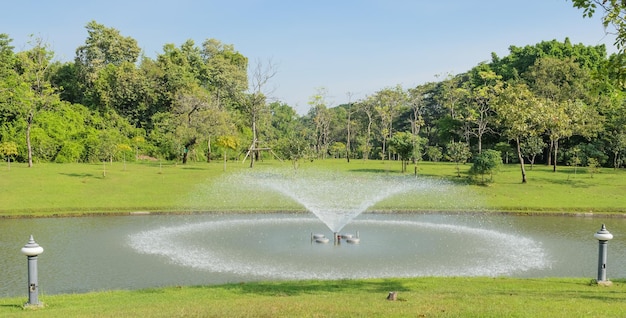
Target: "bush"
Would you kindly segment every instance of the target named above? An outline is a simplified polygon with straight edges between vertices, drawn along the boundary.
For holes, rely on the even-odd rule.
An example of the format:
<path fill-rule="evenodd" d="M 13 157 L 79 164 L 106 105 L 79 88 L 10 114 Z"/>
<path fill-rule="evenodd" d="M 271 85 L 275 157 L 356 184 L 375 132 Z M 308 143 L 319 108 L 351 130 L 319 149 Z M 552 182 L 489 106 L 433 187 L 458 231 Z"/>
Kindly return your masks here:
<path fill-rule="evenodd" d="M 486 150 L 479 154 L 474 157 L 473 164 L 469 171 L 471 175 L 481 175 L 481 183 L 486 183 L 485 176 L 488 173 L 490 177 L 489 182 L 493 181 L 493 176 L 498 170 L 502 163 L 502 160 L 500 152 L 495 150 Z"/>

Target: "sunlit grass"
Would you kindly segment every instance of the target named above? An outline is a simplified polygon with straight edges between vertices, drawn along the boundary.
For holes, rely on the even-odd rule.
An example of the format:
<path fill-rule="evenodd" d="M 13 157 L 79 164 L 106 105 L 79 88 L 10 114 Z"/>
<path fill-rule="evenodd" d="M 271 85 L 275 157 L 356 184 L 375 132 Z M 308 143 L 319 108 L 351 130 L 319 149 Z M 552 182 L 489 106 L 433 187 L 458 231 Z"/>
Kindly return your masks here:
<path fill-rule="evenodd" d="M 611 288 L 591 284 L 588 279 L 565 278 L 540 279 L 440 277 L 423 277 L 425 278 L 270 282 L 232 284 L 215 286 L 175 287 L 129 291 L 111 291 L 72 295 L 51 295 L 40 297 L 46 307 L 35 310 L 22 310 L 23 298 L 10 298 L 0 299 L 0 316 L 5 317 L 240 317 L 621 317 L 626 310 L 626 284 L 616 280 Z M 394 301 L 385 300 L 390 291 L 397 292 L 398 299 Z"/>
<path fill-rule="evenodd" d="M 304 211 L 300 204 L 276 192 L 262 186 L 249 184 L 239 176 L 265 170 L 292 171 L 291 164 L 271 160 L 257 163 L 253 169 L 240 162 L 229 162 L 225 173 L 222 163 L 194 163 L 183 165 L 173 163 L 97 164 L 36 164 L 32 169 L 16 163 L 10 169 L 0 166 L 0 216 L 41 216 L 101 213 L 124 213 L 136 211 L 167 212 L 226 211 L 248 212 L 267 211 Z M 556 173 L 544 165 L 537 165 L 531 170 L 527 167 L 528 183 L 522 184 L 518 165 L 506 165 L 494 177 L 494 181 L 486 185 L 479 185 L 469 182 L 467 175 L 470 164 L 461 165 L 462 176 L 457 178 L 454 164 L 422 162 L 417 166 L 417 177 L 410 165 L 408 173 L 400 174 L 400 162 L 352 160 L 349 164 L 344 160 L 318 160 L 301 164 L 300 171 L 318 170 L 333 174 L 357 174 L 401 177 L 421 182 L 426 180 L 433 185 L 432 191 L 406 193 L 384 199 L 369 210 L 384 211 L 501 211 L 532 213 L 626 213 L 626 171 L 605 168 L 592 176 L 583 168 L 559 167 Z"/>

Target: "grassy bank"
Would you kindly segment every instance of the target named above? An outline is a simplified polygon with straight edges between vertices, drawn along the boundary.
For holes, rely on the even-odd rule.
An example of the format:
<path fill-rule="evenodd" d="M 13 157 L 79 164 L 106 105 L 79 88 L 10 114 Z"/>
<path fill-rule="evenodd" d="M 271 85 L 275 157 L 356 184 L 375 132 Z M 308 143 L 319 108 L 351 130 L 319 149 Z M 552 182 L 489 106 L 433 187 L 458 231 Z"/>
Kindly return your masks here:
<path fill-rule="evenodd" d="M 238 162 L 230 162 L 225 173 L 222 163 L 195 163 L 184 165 L 170 163 L 106 164 L 37 164 L 31 169 L 22 164 L 12 164 L 11 169 L 0 167 L 0 217 L 72 215 L 98 213 L 123 213 L 135 211 L 169 212 L 212 211 L 267 211 L 304 210 L 299 204 L 290 199 L 262 187 L 249 187 L 236 177 L 265 169 L 291 169 L 289 163 L 267 161 L 258 163 L 253 170 Z M 626 212 L 626 171 L 606 169 L 592 176 L 582 168 L 562 167 L 555 173 L 550 168 L 540 164 L 528 171 L 528 184 L 522 184 L 518 165 L 505 166 L 494 178 L 494 182 L 486 186 L 468 184 L 466 172 L 470 165 L 462 166 L 463 177 L 457 179 L 454 164 L 424 162 L 418 166 L 418 178 L 447 181 L 456 186 L 446 187 L 444 193 L 409 193 L 392 197 L 380 202 L 370 209 L 399 211 L 448 210 L 507 211 L 529 213 L 606 213 L 620 215 Z M 317 169 L 324 171 L 352 174 L 376 174 L 401 175 L 399 162 L 388 162 L 354 160 L 348 164 L 343 160 L 321 160 L 301 165 L 301 171 Z M 405 178 L 411 178 L 414 173 L 406 173 Z"/>
<path fill-rule="evenodd" d="M 5 317 L 271 317 L 622 317 L 626 309 L 626 285 L 620 281 L 609 287 L 595 285 L 584 279 L 555 278 L 551 279 L 473 278 L 432 278 L 283 282 L 234 284 L 217 286 L 175 287 L 129 291 L 112 291 L 91 293 L 79 295 L 54 295 L 41 297 L 46 307 L 32 310 L 22 308 L 23 298 L 0 299 L 0 316 Z M 390 291 L 397 291 L 397 300 L 392 302 L 385 299 Z"/>
<path fill-rule="evenodd" d="M 595 285 L 584 279 L 559 278 L 544 279 L 478 278 L 440 278 L 384 279 L 256 283 L 193 287 L 176 287 L 130 291 L 97 292 L 80 295 L 56 295 L 43 297 L 44 308 L 33 310 L 22 310 L 23 298 L 0 299 L 0 316 L 7 317 L 247 317 L 622 317 L 626 309 L 626 285 L 620 281 L 609 287 Z M 397 300 L 392 302 L 385 299 L 390 291 L 397 292 Z"/>

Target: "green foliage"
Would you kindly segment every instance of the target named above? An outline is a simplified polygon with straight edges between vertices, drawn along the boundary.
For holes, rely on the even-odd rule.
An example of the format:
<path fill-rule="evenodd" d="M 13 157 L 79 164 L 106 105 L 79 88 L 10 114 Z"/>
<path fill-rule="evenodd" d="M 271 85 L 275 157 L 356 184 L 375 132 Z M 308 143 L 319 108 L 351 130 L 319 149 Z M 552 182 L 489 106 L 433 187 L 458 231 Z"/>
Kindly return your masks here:
<path fill-rule="evenodd" d="M 442 147 L 434 146 L 428 146 L 425 153 L 429 160 L 433 162 L 439 162 L 443 157 L 443 152 L 441 148 Z"/>
<path fill-rule="evenodd" d="M 600 164 L 596 158 L 588 158 L 587 161 L 588 172 L 590 173 L 591 178 L 593 178 L 593 175 L 599 172 L 600 166 Z"/>
<path fill-rule="evenodd" d="M 457 177 L 460 177 L 460 169 L 459 165 L 462 163 L 464 164 L 471 156 L 470 148 L 466 143 L 460 142 L 453 142 L 455 141 L 449 143 L 446 147 L 446 157 L 451 161 L 455 163 L 457 173 Z"/>
<path fill-rule="evenodd" d="M 6 157 L 13 156 L 18 154 L 17 148 L 17 144 L 14 142 L 4 142 L 0 143 L 0 154 L 1 154 Z"/>
<path fill-rule="evenodd" d="M 415 136 L 409 132 L 396 132 L 389 140 L 389 145 L 390 149 L 400 156 L 402 163 L 402 172 L 406 172 L 407 161 L 411 158 L 414 152 L 415 146 L 419 141 L 419 137 Z"/>
<path fill-rule="evenodd" d="M 18 161 L 57 162 L 87 162 L 124 160 L 142 155 L 171 160 L 198 160 L 212 156 L 208 144 L 218 136 L 233 136 L 241 141 L 232 157 L 241 156 L 255 140 L 258 147 L 271 147 L 280 157 L 297 162 L 316 153 L 318 158 L 345 156 L 345 147 L 350 147 L 351 158 L 375 158 L 392 159 L 391 149 L 405 162 L 410 159 L 419 161 L 424 154 L 431 160 L 440 160 L 438 146 L 459 140 L 481 153 L 483 145 L 518 142 L 531 164 L 546 146 L 538 141 L 548 141 L 555 164 L 566 164 L 569 157 L 559 153 L 559 142 L 565 149 L 577 146 L 581 149 L 581 166 L 589 156 L 596 158 L 601 165 L 623 166 L 626 148 L 620 140 L 626 126 L 625 94 L 616 82 L 615 66 L 623 62 L 623 56 L 606 57 L 606 47 L 552 40 L 522 47 L 511 46 L 507 57 L 492 55 L 492 59 L 460 74 L 442 76 L 439 81 L 405 89 L 398 85 L 380 90 L 348 105 L 332 105 L 321 88 L 312 98 L 310 113 L 300 117 L 291 106 L 279 101 L 268 103 L 269 96 L 264 87 L 276 73 L 271 64 L 259 63 L 252 68 L 248 79 L 248 58 L 229 45 L 210 38 L 198 45 L 190 39 L 177 46 L 168 42 L 154 59 L 141 55 L 138 42 L 113 28 L 92 21 L 86 24 L 86 40 L 78 49 L 74 62 L 53 62 L 53 53 L 41 39 L 32 39 L 29 50 L 14 53 L 9 36 L 0 33 L 0 142 L 11 141 L 17 143 Z M 404 141 L 392 140 L 396 132 L 410 132 L 414 137 L 412 154 L 406 156 Z M 591 8 L 595 0 L 575 1 L 575 6 Z M 507 162 L 512 153 L 507 148 L 503 155 Z M 616 1 L 607 1 L 607 6 L 622 6 Z M 31 148 L 25 139 L 30 130 Z M 132 149 L 119 149 L 119 145 L 128 145 Z"/>
<path fill-rule="evenodd" d="M 331 154 L 333 158 L 341 158 L 345 157 L 346 153 L 346 145 L 342 142 L 335 142 L 331 144 L 329 151 Z"/>
<path fill-rule="evenodd" d="M 530 161 L 531 165 L 531 170 L 533 166 L 537 155 L 542 154 L 546 146 L 546 144 L 540 136 L 532 135 L 520 143 L 520 147 L 523 155 L 525 157 Z"/>
<path fill-rule="evenodd" d="M 486 150 L 479 154 L 474 157 L 473 164 L 469 172 L 473 175 L 480 175 L 481 179 L 481 183 L 486 183 L 485 174 L 490 176 L 489 182 L 493 182 L 493 176 L 498 170 L 502 164 L 502 159 L 499 151 L 493 150 Z"/>
<path fill-rule="evenodd" d="M 297 169 L 301 160 L 304 160 L 315 157 L 315 154 L 310 147 L 305 135 L 304 134 L 293 131 L 286 136 L 280 139 L 276 143 L 275 148 L 276 152 L 280 158 L 285 159 L 291 161 L 293 168 Z"/>
<path fill-rule="evenodd" d="M 500 152 L 502 157 L 504 158 L 504 163 L 508 165 L 510 158 L 514 156 L 515 155 L 515 151 L 508 142 L 498 142 L 494 147 L 494 149 Z"/>
<path fill-rule="evenodd" d="M 235 136 L 218 136 L 216 139 L 216 145 L 219 147 L 226 149 L 235 150 L 237 149 L 239 145 L 239 141 L 237 137 Z"/>

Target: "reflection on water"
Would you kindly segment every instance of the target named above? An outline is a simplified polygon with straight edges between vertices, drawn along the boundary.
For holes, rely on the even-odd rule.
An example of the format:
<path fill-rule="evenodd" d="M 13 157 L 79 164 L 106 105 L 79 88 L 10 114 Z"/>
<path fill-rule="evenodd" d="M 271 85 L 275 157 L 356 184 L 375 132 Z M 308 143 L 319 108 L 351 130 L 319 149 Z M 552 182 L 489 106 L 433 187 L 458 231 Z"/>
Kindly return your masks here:
<path fill-rule="evenodd" d="M 42 294 L 69 293 L 108 289 L 129 289 L 175 285 L 193 285 L 277 279 L 325 279 L 381 277 L 448 276 L 577 277 L 596 278 L 598 242 L 592 236 L 604 222 L 615 238 L 609 243 L 607 273 L 608 279 L 626 276 L 624 232 L 626 234 L 626 219 L 551 217 L 429 215 L 421 214 L 363 214 L 344 228 L 343 233 L 360 233 L 361 243 L 357 245 L 343 243 L 339 245 L 311 243 L 310 233 L 323 233 L 332 238 L 326 225 L 309 214 L 299 215 L 207 215 L 190 216 L 170 215 L 154 216 L 0 220 L 0 265 L 3 269 L 0 278 L 0 297 L 27 295 L 27 261 L 20 251 L 31 233 L 45 251 L 39 258 L 39 283 Z"/>

